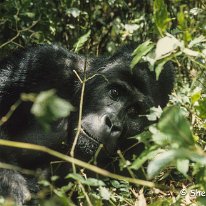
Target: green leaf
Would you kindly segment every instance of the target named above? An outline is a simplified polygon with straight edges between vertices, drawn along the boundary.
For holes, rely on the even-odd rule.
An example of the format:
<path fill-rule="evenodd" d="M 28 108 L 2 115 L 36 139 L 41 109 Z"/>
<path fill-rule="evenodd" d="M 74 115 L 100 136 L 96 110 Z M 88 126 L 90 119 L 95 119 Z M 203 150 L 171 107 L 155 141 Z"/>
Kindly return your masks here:
<path fill-rule="evenodd" d="M 58 97 L 55 93 L 55 90 L 50 90 L 42 92 L 41 92 L 36 98 L 34 103 L 31 109 L 31 113 L 35 115 L 36 117 L 42 124 L 47 129 L 49 128 L 49 124 L 58 119 L 61 118 L 69 116 L 70 112 L 75 110 L 74 109 L 74 108 L 70 103 L 63 99 Z"/>
<path fill-rule="evenodd" d="M 202 98 L 202 99 L 198 101 L 198 106 L 194 107 L 197 109 L 198 113 L 198 114 L 202 119 L 206 119 L 206 97 L 204 98 Z"/>
<path fill-rule="evenodd" d="M 170 106 L 172 107 L 168 107 L 163 113 L 158 124 L 158 127 L 160 131 L 170 137 L 173 141 L 173 143 L 176 143 L 178 147 L 179 146 L 184 146 L 182 147 L 195 144 L 194 143 L 194 141 L 192 133 L 190 129 L 190 125 L 188 121 L 183 114 L 180 108 L 181 107 L 175 106 Z"/>
<path fill-rule="evenodd" d="M 182 49 L 182 52 L 187 55 L 189 56 L 196 57 L 201 56 L 201 53 L 198 52 L 187 48 L 183 48 L 185 49 Z"/>
<path fill-rule="evenodd" d="M 189 160 L 187 159 L 177 159 L 177 163 L 176 161 L 177 165 L 177 168 L 179 172 L 180 172 L 185 176 L 187 176 L 187 173 L 189 169 Z"/>
<path fill-rule="evenodd" d="M 206 164 L 206 157 L 204 152 L 202 150 L 200 153 L 200 149 L 197 149 L 196 147 L 192 147 L 189 149 L 182 148 L 170 150 L 157 155 L 149 164 L 147 170 L 148 176 L 150 179 L 154 177 L 156 175 L 163 169 L 173 162 L 177 161 L 176 162 L 177 168 L 181 173 L 186 174 L 188 170 L 189 165 L 188 160 L 190 160 L 194 162 L 200 163 L 200 164 L 205 166 Z M 179 162 L 184 160 L 184 161 L 181 166 L 180 163 L 182 162 Z"/>
<path fill-rule="evenodd" d="M 148 166 L 147 170 L 148 178 L 150 179 L 152 178 L 159 173 L 159 171 L 163 169 L 167 166 L 179 156 L 178 151 L 179 150 L 170 150 L 168 151 L 167 151 L 157 155 L 154 160 L 151 161 Z"/>
<path fill-rule="evenodd" d="M 148 145 L 151 140 L 152 133 L 151 132 L 146 130 L 147 131 L 143 131 L 142 133 L 135 136 L 131 137 L 131 139 L 137 139 L 139 143 L 145 143 L 143 144 Z"/>
<path fill-rule="evenodd" d="M 179 52 L 173 53 L 172 53 L 168 56 L 163 57 L 165 58 L 160 59 L 155 62 L 155 66 L 156 80 L 158 80 L 161 73 L 164 68 L 164 65 L 169 61 L 175 57 L 176 57 L 182 54 L 182 53 L 180 50 Z"/>
<path fill-rule="evenodd" d="M 171 21 L 171 17 L 170 19 L 167 11 L 166 3 L 165 5 L 164 0 L 155 0 L 154 3 L 154 21 L 158 30 L 162 36 L 163 32 L 164 34 L 166 30 L 167 29 L 169 24 L 167 24 Z"/>
<path fill-rule="evenodd" d="M 160 131 L 155 127 L 154 126 L 150 126 L 149 129 L 152 134 L 152 136 L 151 136 L 153 141 L 158 145 L 163 146 L 170 144 L 172 142 L 170 137 L 167 135 L 166 135 Z"/>
<path fill-rule="evenodd" d="M 83 182 L 82 183 L 90 186 L 94 186 L 98 187 L 101 186 L 105 186 L 105 183 L 101 180 L 100 180 L 93 178 L 88 178 Z"/>
<path fill-rule="evenodd" d="M 154 107 L 150 108 L 150 113 L 147 115 L 146 116 L 149 121 L 155 121 L 160 118 L 161 114 L 162 114 L 162 110 L 160 106 L 156 107 Z"/>
<path fill-rule="evenodd" d="M 200 45 L 201 46 L 203 42 L 206 42 L 206 37 L 205 37 L 202 35 L 199 36 L 195 38 L 189 43 L 188 48 L 197 47 L 195 46 Z"/>
<path fill-rule="evenodd" d="M 38 181 L 38 184 L 43 185 L 41 186 L 47 187 L 51 185 L 49 181 L 45 180 L 40 180 L 42 181 Z"/>
<path fill-rule="evenodd" d="M 71 173 L 67 175 L 66 178 L 67 179 L 71 178 L 72 179 L 80 181 L 80 182 L 85 180 L 82 175 L 75 173 Z"/>
<path fill-rule="evenodd" d="M 158 80 L 161 73 L 164 68 L 164 66 L 168 61 L 170 58 L 168 59 L 169 58 L 165 58 L 161 60 L 160 60 L 156 67 L 155 68 L 156 80 Z"/>
<path fill-rule="evenodd" d="M 132 56 L 134 56 L 130 65 L 131 68 L 133 69 L 137 63 L 141 60 L 141 58 L 147 54 L 154 46 L 154 44 L 149 40 L 141 44 L 136 48 L 132 54 Z"/>
<path fill-rule="evenodd" d="M 35 17 L 35 13 L 33 12 L 28 12 L 24 13 L 24 15 L 30 18 L 34 18 Z"/>
<path fill-rule="evenodd" d="M 185 30 L 187 26 L 186 27 L 186 22 L 184 12 L 185 5 L 181 5 L 180 8 L 180 10 L 177 14 L 178 26 L 181 30 Z"/>
<path fill-rule="evenodd" d="M 77 42 L 73 45 L 73 47 L 75 50 L 75 52 L 78 52 L 84 45 L 88 40 L 91 34 L 91 30 L 88 31 L 88 32 L 79 38 Z"/>
<path fill-rule="evenodd" d="M 69 8 L 71 9 L 67 9 L 66 13 L 69 14 L 70 14 L 75 18 L 76 18 L 80 15 L 81 11 L 77 8 Z"/>
<path fill-rule="evenodd" d="M 161 149 L 157 149 L 157 146 L 154 146 L 148 149 L 143 151 L 140 156 L 139 155 L 135 161 L 134 161 L 130 167 L 131 169 L 138 170 L 146 161 L 151 159 L 159 153 L 160 153 Z"/>
<path fill-rule="evenodd" d="M 59 176 L 52 176 L 51 179 L 52 182 L 54 182 L 59 179 Z"/>
<path fill-rule="evenodd" d="M 122 186 L 119 181 L 115 180 L 111 180 L 111 183 L 113 187 L 117 188 L 121 188 Z"/>
<path fill-rule="evenodd" d="M 76 174 L 72 173 L 68 175 L 67 174 L 66 178 L 71 178 L 80 182 L 83 184 L 91 186 L 99 187 L 100 186 L 105 186 L 105 183 L 101 180 L 100 180 L 93 178 L 86 178 L 88 179 L 83 178 L 80 174 Z"/>
<path fill-rule="evenodd" d="M 197 102 L 201 97 L 201 89 L 197 90 L 191 95 L 191 103 L 193 104 Z"/>

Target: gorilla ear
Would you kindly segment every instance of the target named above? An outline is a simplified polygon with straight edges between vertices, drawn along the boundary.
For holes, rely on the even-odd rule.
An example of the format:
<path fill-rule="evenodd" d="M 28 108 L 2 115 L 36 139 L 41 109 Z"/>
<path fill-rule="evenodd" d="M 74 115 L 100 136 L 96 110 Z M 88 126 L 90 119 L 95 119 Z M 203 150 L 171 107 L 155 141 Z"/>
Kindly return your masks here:
<path fill-rule="evenodd" d="M 134 75 L 137 88 L 138 88 L 145 93 L 150 96 L 151 96 L 154 101 L 154 106 L 158 106 L 165 107 L 169 99 L 169 94 L 171 94 L 174 84 L 175 69 L 171 62 L 166 63 L 160 75 L 158 80 L 156 80 L 156 76 L 155 72 L 150 70 L 149 67 L 149 63 L 147 62 L 141 62 L 143 63 L 138 63 L 133 71 L 133 75 Z"/>
<path fill-rule="evenodd" d="M 172 63 L 171 62 L 167 62 L 164 66 L 164 68 L 160 74 L 158 81 L 159 93 L 160 91 L 159 100 L 159 105 L 162 107 L 166 106 L 167 103 L 169 99 L 169 93 L 170 95 L 174 86 L 175 73 L 175 69 Z"/>

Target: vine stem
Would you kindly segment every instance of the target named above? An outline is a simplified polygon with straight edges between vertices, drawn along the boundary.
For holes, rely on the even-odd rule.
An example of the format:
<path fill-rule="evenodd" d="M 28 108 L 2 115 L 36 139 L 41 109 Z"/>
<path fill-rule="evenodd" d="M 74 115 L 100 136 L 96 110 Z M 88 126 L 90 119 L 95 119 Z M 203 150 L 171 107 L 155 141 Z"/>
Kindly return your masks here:
<path fill-rule="evenodd" d="M 78 139 L 79 136 L 81 131 L 82 116 L 83 108 L 83 102 L 85 89 L 86 77 L 86 67 L 87 59 L 85 59 L 84 66 L 84 74 L 83 81 L 80 77 L 76 71 L 74 69 L 74 72 L 81 83 L 82 85 L 80 100 L 79 109 L 78 123 L 77 130 L 72 146 L 70 153 L 71 157 L 75 158 L 74 157 L 74 153 L 75 149 Z M 72 168 L 74 173 L 76 173 L 76 168 L 74 163 L 72 163 Z"/>
<path fill-rule="evenodd" d="M 116 173 L 112 173 L 106 170 L 90 164 L 80 160 L 61 153 L 51 149 L 44 146 L 37 145 L 28 143 L 19 142 L 7 140 L 0 139 L 0 145 L 5 146 L 17 148 L 28 149 L 32 150 L 39 151 L 43 152 L 58 158 L 65 161 L 79 166 L 83 168 L 85 168 L 96 173 L 100 174 L 100 175 L 112 178 L 129 182 L 134 184 L 141 185 L 149 187 L 159 187 L 152 182 L 134 178 L 127 177 L 115 174 Z"/>

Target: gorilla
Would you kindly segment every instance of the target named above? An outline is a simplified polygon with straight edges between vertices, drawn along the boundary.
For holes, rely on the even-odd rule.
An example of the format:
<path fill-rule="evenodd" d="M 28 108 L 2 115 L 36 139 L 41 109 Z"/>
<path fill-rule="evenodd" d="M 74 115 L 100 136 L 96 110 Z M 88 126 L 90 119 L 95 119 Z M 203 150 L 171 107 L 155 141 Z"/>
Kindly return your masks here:
<path fill-rule="evenodd" d="M 75 150 L 75 157 L 86 161 L 93 156 L 101 144 L 103 144 L 103 151 L 98 160 L 103 163 L 119 149 L 124 150 L 129 146 L 129 137 L 133 136 L 143 131 L 150 123 L 145 116 L 151 107 L 160 105 L 162 108 L 168 103 L 168 96 L 173 88 L 174 72 L 173 66 L 169 63 L 166 64 L 158 80 L 156 80 L 155 73 L 150 71 L 147 63 L 138 63 L 132 71 L 130 67 L 133 49 L 127 46 L 123 47 L 113 55 L 109 57 L 98 57 L 90 58 L 72 53 L 59 46 L 53 45 L 35 45 L 17 51 L 0 61 L 0 119 L 9 111 L 11 106 L 19 99 L 22 93 L 37 93 L 51 89 L 55 89 L 58 96 L 70 102 L 76 109 L 69 117 L 60 119 L 52 123 L 50 129 L 47 133 L 30 111 L 32 104 L 31 102 L 22 102 L 7 121 L 0 127 L 0 138 L 10 140 L 31 143 L 45 146 L 61 152 L 67 154 L 70 149 L 74 139 L 78 120 L 80 95 L 81 91 L 81 83 L 77 77 L 76 73 L 83 79 L 86 75 L 87 81 L 86 80 L 81 126 L 81 130 Z M 24 204 L 30 197 L 37 185 L 18 172 L 14 170 L 0 168 L 0 195 L 14 199 L 18 205 Z M 4 146 L 0 146 L 0 161 L 28 169 L 49 168 L 49 163 L 54 159 L 48 155 L 27 149 L 16 149 Z"/>

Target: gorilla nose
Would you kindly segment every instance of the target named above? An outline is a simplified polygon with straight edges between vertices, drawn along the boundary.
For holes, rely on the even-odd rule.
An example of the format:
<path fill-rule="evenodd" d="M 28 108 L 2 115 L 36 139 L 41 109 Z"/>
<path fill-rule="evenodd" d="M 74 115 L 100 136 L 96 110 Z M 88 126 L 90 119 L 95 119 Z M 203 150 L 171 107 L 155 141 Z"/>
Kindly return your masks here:
<path fill-rule="evenodd" d="M 110 136 L 119 137 L 121 135 L 122 129 L 122 125 L 120 121 L 116 119 L 114 115 L 105 115 L 104 118 L 104 122 L 106 130 Z"/>

